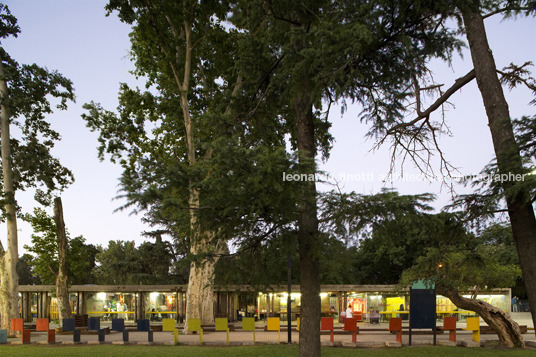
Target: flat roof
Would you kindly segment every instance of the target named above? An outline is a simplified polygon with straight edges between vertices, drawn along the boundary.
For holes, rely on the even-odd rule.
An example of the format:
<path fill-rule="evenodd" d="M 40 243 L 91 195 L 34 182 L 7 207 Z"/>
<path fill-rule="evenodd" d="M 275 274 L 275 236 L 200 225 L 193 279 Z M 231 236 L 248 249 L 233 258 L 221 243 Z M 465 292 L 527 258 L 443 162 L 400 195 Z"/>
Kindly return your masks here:
<path fill-rule="evenodd" d="M 73 285 L 69 287 L 69 292 L 187 292 L 187 285 L 183 284 L 179 285 L 97 285 L 89 284 L 87 285 Z M 357 292 L 361 293 L 384 292 L 391 292 L 402 291 L 407 292 L 409 288 L 401 288 L 397 285 L 321 285 L 320 292 Z M 287 285 L 254 286 L 246 285 L 216 285 L 213 290 L 216 292 L 285 292 L 289 290 Z M 19 292 L 49 292 L 55 289 L 55 285 L 19 285 Z M 481 293 L 492 292 L 509 292 L 510 288 L 502 288 L 485 291 L 481 291 Z M 300 285 L 291 285 L 291 292 L 300 292 Z"/>

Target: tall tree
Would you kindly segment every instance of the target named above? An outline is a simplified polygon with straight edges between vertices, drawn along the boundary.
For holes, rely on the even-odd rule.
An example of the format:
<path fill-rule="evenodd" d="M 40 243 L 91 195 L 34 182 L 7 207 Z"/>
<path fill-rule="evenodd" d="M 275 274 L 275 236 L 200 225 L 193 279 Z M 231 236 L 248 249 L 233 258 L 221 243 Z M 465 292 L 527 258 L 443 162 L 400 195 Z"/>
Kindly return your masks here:
<path fill-rule="evenodd" d="M 146 76 L 151 91 L 143 92 L 121 86 L 119 115 L 106 111 L 94 104 L 87 105 L 88 113 L 85 117 L 90 128 L 100 132 L 100 155 L 109 154 L 125 168 L 121 180 L 122 191 L 128 202 L 125 208 L 133 207 L 146 213 L 145 220 L 160 227 L 189 249 L 190 274 L 187 296 L 187 318 L 201 318 L 204 324 L 213 322 L 213 291 L 214 267 L 230 239 L 238 239 L 238 226 L 262 236 L 260 226 L 270 229 L 273 218 L 282 215 L 269 204 L 278 201 L 274 206 L 289 206 L 279 174 L 290 166 L 285 150 L 283 125 L 267 113 L 270 107 L 264 103 L 248 103 L 248 87 L 255 87 L 256 83 L 245 83 L 233 64 L 238 58 L 236 43 L 243 36 L 238 32 L 224 27 L 220 22 L 227 16 L 228 6 L 225 2 L 179 1 L 110 1 L 108 11 L 118 11 L 121 19 L 132 25 L 132 55 L 136 63 L 135 75 Z"/>
<path fill-rule="evenodd" d="M 146 146 L 147 137 L 140 126 L 135 134 L 139 136 L 128 143 L 138 151 L 138 159 L 143 160 L 141 155 L 150 154 L 159 159 L 171 153 L 177 157 L 179 166 L 185 164 L 182 170 L 197 170 L 198 164 L 212 156 L 212 148 L 203 147 L 203 136 L 201 118 L 208 106 L 207 99 L 219 93 L 221 87 L 214 82 L 221 72 L 221 67 L 213 65 L 223 49 L 218 41 L 224 31 L 219 22 L 226 12 L 226 5 L 218 2 L 170 1 L 165 2 L 113 0 L 106 7 L 109 12 L 117 11 L 121 20 L 132 25 L 132 55 L 136 63 L 136 74 L 148 76 L 148 86 L 155 85 L 162 98 L 145 98 L 154 102 L 165 101 L 165 105 L 174 107 L 160 113 L 151 108 L 147 120 L 160 121 L 156 141 L 156 151 Z M 218 254 L 222 252 L 222 240 L 218 239 L 218 232 L 208 227 L 200 217 L 202 195 L 199 178 L 189 177 L 186 181 L 186 204 L 189 215 L 188 232 L 190 253 L 198 258 L 191 262 L 187 296 L 188 302 L 186 318 L 200 318 L 204 324 L 213 322 L 213 273 Z M 134 91 L 123 88 L 126 95 L 137 95 Z M 100 130 L 99 124 L 89 122 L 93 129 Z M 126 112 L 132 108 L 132 101 L 126 104 Z M 162 138 L 170 141 L 164 144 L 157 142 Z M 236 78 L 224 77 L 234 83 Z M 141 125 L 146 118 L 140 116 Z M 167 117 L 158 118 L 161 113 Z M 130 161 L 136 160 L 132 155 Z"/>
<path fill-rule="evenodd" d="M 63 188 L 72 182 L 72 174 L 65 168 L 49 153 L 59 135 L 44 118 L 52 112 L 51 98 L 59 99 L 57 109 L 66 109 L 67 100 L 74 100 L 72 83 L 57 72 L 51 72 L 34 64 L 30 65 L 20 65 L 0 46 L 0 117 L 2 176 L 3 183 L 2 192 L 2 208 L 3 218 L 7 224 L 7 248 L 0 244 L 0 274 L 1 278 L 0 289 L 0 327 L 9 330 L 9 321 L 18 316 L 18 280 L 16 272 L 16 264 L 18 259 L 17 216 L 17 205 L 14 192 L 31 187 L 44 187 L 37 190 L 36 197 L 41 202 L 50 201 L 52 191 Z M 2 42 L 11 36 L 16 37 L 20 31 L 16 19 L 10 12 L 7 6 L 0 4 L 0 38 Z M 22 134 L 20 138 L 11 138 L 10 129 L 13 125 L 19 127 Z"/>
<path fill-rule="evenodd" d="M 497 72 L 497 68 L 488 41 L 479 3 L 478 7 L 460 7 L 473 62 L 476 80 L 483 99 L 493 142 L 499 174 L 517 175 L 526 173 L 514 134 L 512 122 L 507 104 Z M 533 324 L 536 324 L 536 259 L 536 219 L 532 202 L 532 198 L 526 189 L 518 190 L 514 188 L 515 180 L 508 179 L 501 182 L 503 189 L 516 245 L 531 308 Z"/>
<path fill-rule="evenodd" d="M 430 115 L 436 110 L 461 88 L 475 78 L 482 97 L 492 138 L 496 161 L 495 171 L 485 171 L 499 176 L 492 176 L 491 194 L 482 195 L 478 194 L 464 196 L 456 202 L 464 206 L 472 216 L 478 211 L 483 218 L 505 210 L 499 209 L 497 197 L 503 198 L 510 221 L 532 313 L 532 320 L 536 324 L 536 262 L 533 258 L 536 253 L 536 221 L 533 205 L 534 180 L 525 175 L 533 169 L 525 167 L 522 152 L 531 149 L 530 141 L 528 147 L 520 146 L 515 136 L 514 127 L 502 86 L 502 82 L 512 87 L 525 84 L 536 95 L 535 79 L 530 79 L 529 63 L 518 65 L 512 64 L 502 71 L 497 68 L 487 37 L 484 19 L 490 16 L 500 14 L 519 14 L 534 15 L 536 8 L 534 1 L 463 1 L 451 4 L 452 8 L 451 14 L 458 18 L 467 38 L 474 69 L 459 79 L 430 106 L 426 109 L 421 108 L 420 94 L 424 89 L 415 81 L 415 93 L 417 100 L 416 117 L 410 121 L 397 122 L 385 127 L 385 122 L 373 129 L 376 134 L 380 133 L 385 135 L 381 142 L 390 137 L 395 147 L 404 148 L 417 161 L 421 160 L 419 153 L 423 149 L 430 153 L 431 148 L 439 149 L 444 169 L 450 165 L 445 161 L 438 144 L 438 137 L 442 130 L 442 124 L 430 120 Z M 531 119 L 527 117 L 524 123 L 530 123 Z"/>
<path fill-rule="evenodd" d="M 58 300 L 58 310 L 60 318 L 72 318 L 72 308 L 70 304 L 68 286 L 73 283 L 84 284 L 93 283 L 91 272 L 95 265 L 96 248 L 91 245 L 86 245 L 83 237 L 70 238 L 63 221 L 62 215 L 61 200 L 55 198 L 54 216 L 48 215 L 45 211 L 39 208 L 34 209 L 33 215 L 27 215 L 23 218 L 30 223 L 34 232 L 32 236 L 32 244 L 23 246 L 33 255 L 30 263 L 43 284 L 55 284 L 55 293 Z"/>
<path fill-rule="evenodd" d="M 405 89 L 412 78 L 424 70 L 422 65 L 431 54 L 448 56 L 449 51 L 457 45 L 450 34 L 439 25 L 442 19 L 422 14 L 420 5 L 413 2 L 368 1 L 364 2 L 311 0 L 305 2 L 271 1 L 241 1 L 233 11 L 233 23 L 251 36 L 250 47 L 263 50 L 272 66 L 262 79 L 271 83 L 270 90 L 277 91 L 287 103 L 281 108 L 288 108 L 285 117 L 290 126 L 291 142 L 298 155 L 298 172 L 309 178 L 314 178 L 317 172 L 316 160 L 318 151 L 326 157 L 331 143 L 326 112 L 332 102 L 348 97 L 365 105 L 366 118 L 382 117 L 392 121 L 401 115 Z M 300 262 L 300 282 L 302 298 L 300 337 L 300 354 L 306 356 L 320 356 L 320 337 L 318 327 L 320 319 L 320 288 L 318 267 L 321 251 L 317 205 L 317 192 L 315 179 L 301 181 L 300 196 L 297 202 L 299 213 L 297 221 Z M 260 60 L 253 56 L 247 59 Z M 413 62 L 417 66 L 407 66 Z"/>

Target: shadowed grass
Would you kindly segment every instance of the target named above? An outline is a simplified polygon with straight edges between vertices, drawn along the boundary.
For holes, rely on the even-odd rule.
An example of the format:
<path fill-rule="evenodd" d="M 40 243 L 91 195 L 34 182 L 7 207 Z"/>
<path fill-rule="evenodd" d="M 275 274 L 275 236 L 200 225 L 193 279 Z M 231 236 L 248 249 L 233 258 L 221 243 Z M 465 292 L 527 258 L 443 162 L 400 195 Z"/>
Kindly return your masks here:
<path fill-rule="evenodd" d="M 160 357 L 167 356 L 195 357 L 210 356 L 237 357 L 246 356 L 263 357 L 298 356 L 298 346 L 278 345 L 249 346 L 237 347 L 173 346 L 118 346 L 112 345 L 90 346 L 85 345 L 79 346 L 36 346 L 32 345 L 18 346 L 5 346 L 0 346 L 0 356 L 77 356 L 125 356 L 129 357 L 142 356 L 156 356 Z M 358 349 L 336 348 L 322 348 L 322 355 L 327 357 L 362 356 L 386 357 L 409 356 L 470 356 L 474 357 L 483 356 L 502 356 L 506 357 L 529 356 L 536 356 L 536 351 L 530 350 L 503 350 L 480 348 L 446 347 L 405 347 L 392 349 Z"/>

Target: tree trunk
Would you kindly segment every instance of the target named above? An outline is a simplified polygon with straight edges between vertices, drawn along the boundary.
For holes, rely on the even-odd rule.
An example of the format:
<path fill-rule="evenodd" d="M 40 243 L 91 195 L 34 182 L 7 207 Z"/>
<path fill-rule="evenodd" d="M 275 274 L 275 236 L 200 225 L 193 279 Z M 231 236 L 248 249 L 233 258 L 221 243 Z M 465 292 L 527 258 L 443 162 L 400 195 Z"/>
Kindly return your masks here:
<path fill-rule="evenodd" d="M 299 348 L 300 356 L 315 357 L 320 357 L 320 321 L 321 309 L 319 271 L 320 253 L 321 249 L 318 231 L 318 226 L 316 192 L 315 180 L 302 182 L 302 191 L 298 224 L 299 229 L 298 236 L 300 264 L 301 317 L 299 334 L 300 340 Z M 303 94 L 294 102 L 296 112 L 297 126 L 297 137 L 299 160 L 301 173 L 315 175 L 316 171 L 315 158 L 315 140 L 312 104 L 309 95 Z"/>
<path fill-rule="evenodd" d="M 497 74 L 494 59 L 487 38 L 483 20 L 480 13 L 470 11 L 466 9 L 461 9 L 474 67 L 476 80 L 482 96 L 487 115 L 500 174 L 519 174 L 523 172 L 522 161 L 515 138 L 508 106 Z M 534 325 L 536 325 L 536 220 L 532 205 L 529 200 L 529 192 L 518 192 L 514 195 L 510 190 L 515 183 L 512 179 L 501 182 L 506 195 L 507 206 L 524 281 L 527 291 Z"/>
<path fill-rule="evenodd" d="M 54 216 L 56 224 L 58 239 L 58 270 L 55 283 L 56 283 L 56 294 L 58 307 L 59 319 L 61 321 L 65 318 L 72 318 L 73 316 L 69 300 L 67 264 L 66 260 L 67 254 L 67 240 L 63 215 L 63 211 L 61 198 L 57 197 L 54 201 Z"/>
<path fill-rule="evenodd" d="M 189 282 L 187 291 L 186 302 L 186 317 L 185 321 L 184 332 L 188 334 L 188 320 L 192 318 L 200 318 L 202 324 L 214 324 L 214 293 L 213 289 L 214 277 L 214 270 L 217 259 L 208 258 L 210 259 L 204 259 L 199 262 L 192 262 L 190 266 Z"/>
<path fill-rule="evenodd" d="M 191 232 L 190 243 L 190 252 L 194 259 L 191 263 L 190 268 L 189 280 L 186 299 L 186 314 L 184 332 L 188 334 L 188 319 L 193 318 L 200 318 L 202 324 L 214 324 L 214 293 L 213 291 L 215 266 L 218 260 L 221 249 L 220 244 L 214 240 L 214 233 L 202 229 L 197 217 L 197 213 L 199 206 L 199 191 L 196 189 L 191 189 L 189 201 L 190 213 L 190 228 Z"/>
<path fill-rule="evenodd" d="M 0 136 L 3 182 L 7 231 L 7 250 L 2 249 L 2 263 L 0 289 L 0 328 L 10 330 L 10 320 L 19 316 L 18 277 L 16 269 L 16 264 L 18 260 L 18 245 L 16 207 L 10 147 L 10 116 L 8 106 L 8 90 L 1 56 L 0 59 L 0 96 L 1 100 L 0 115 Z"/>
<path fill-rule="evenodd" d="M 456 289 L 442 288 L 437 287 L 437 292 L 448 298 L 460 309 L 474 311 L 498 334 L 499 342 L 502 347 L 514 348 L 515 347 L 523 347 L 525 346 L 519 326 L 509 315 L 500 309 L 480 300 L 466 298 L 462 297 Z"/>
<path fill-rule="evenodd" d="M 192 242 L 190 251 L 194 258 L 190 266 L 189 280 L 186 299 L 186 314 L 184 332 L 188 334 L 188 320 L 191 318 L 200 318 L 202 324 L 214 324 L 214 303 L 215 301 L 213 288 L 214 284 L 214 278 L 215 266 L 219 258 L 220 251 L 219 244 L 214 245 L 213 239 L 213 235 L 206 231 L 202 238 L 198 237 L 196 242 Z M 199 236 L 199 234 L 194 235 Z"/>

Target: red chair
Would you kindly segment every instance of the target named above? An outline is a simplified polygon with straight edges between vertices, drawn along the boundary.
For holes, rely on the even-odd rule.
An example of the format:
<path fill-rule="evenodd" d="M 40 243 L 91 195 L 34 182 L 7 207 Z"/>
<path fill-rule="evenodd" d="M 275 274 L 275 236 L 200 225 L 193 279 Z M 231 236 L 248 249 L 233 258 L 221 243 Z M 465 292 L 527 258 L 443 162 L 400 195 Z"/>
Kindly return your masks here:
<path fill-rule="evenodd" d="M 442 330 L 449 331 L 449 341 L 456 342 L 456 328 L 457 318 L 452 316 L 447 316 L 445 317 L 444 317 Z"/>
<path fill-rule="evenodd" d="M 352 318 L 354 317 L 350 318 L 345 318 L 344 322 L 344 326 L 343 330 L 353 332 L 352 335 L 352 342 L 356 343 L 357 327 L 357 322 L 356 318 Z"/>
<path fill-rule="evenodd" d="M 46 331 L 47 333 L 47 343 L 55 343 L 55 330 L 49 328 L 49 320 L 46 318 L 37 318 L 36 323 L 36 331 Z"/>
<path fill-rule="evenodd" d="M 390 318 L 389 321 L 389 328 L 387 328 L 387 330 L 392 332 L 396 332 L 396 341 L 400 343 L 402 343 L 402 319 L 400 318 Z"/>
<path fill-rule="evenodd" d="M 36 323 L 36 331 L 48 331 L 49 327 L 49 322 L 48 318 L 37 318 Z"/>
<path fill-rule="evenodd" d="M 11 331 L 20 331 L 21 333 L 21 339 L 23 344 L 31 343 L 31 337 L 30 330 L 28 329 L 24 329 L 24 325 L 23 320 L 24 319 L 18 318 L 11 320 Z"/>
<path fill-rule="evenodd" d="M 334 342 L 334 325 L 333 318 L 331 317 L 322 317 L 321 320 L 321 325 L 320 330 L 323 331 L 329 331 L 331 332 L 330 337 L 330 341 L 333 342 Z"/>
<path fill-rule="evenodd" d="M 22 318 L 16 318 L 11 320 L 11 331 L 18 331 L 22 332 L 24 327 L 23 320 Z"/>

